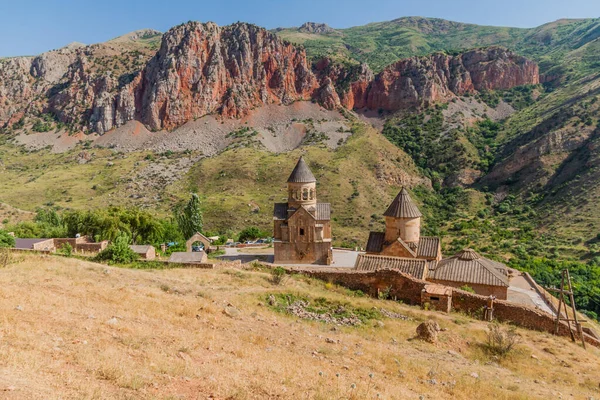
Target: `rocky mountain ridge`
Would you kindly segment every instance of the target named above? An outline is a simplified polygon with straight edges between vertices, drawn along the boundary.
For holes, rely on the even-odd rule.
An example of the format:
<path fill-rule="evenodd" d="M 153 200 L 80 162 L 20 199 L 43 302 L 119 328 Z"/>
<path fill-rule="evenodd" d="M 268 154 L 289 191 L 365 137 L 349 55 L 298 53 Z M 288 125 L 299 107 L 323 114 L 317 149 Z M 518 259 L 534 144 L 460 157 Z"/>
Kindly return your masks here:
<path fill-rule="evenodd" d="M 39 56 L 7 59 L 0 62 L 0 127 L 10 127 L 27 117 L 49 114 L 58 122 L 78 131 L 103 133 L 136 119 L 152 130 L 173 129 L 191 120 L 210 114 L 238 118 L 246 115 L 254 108 L 270 104 L 288 104 L 302 100 L 314 100 L 329 109 L 341 107 L 393 111 L 449 101 L 453 97 L 482 90 L 509 88 L 515 86 L 540 82 L 536 64 L 505 49 L 495 47 L 473 50 L 454 56 L 439 53 L 423 57 L 414 57 L 394 63 L 375 76 L 365 64 L 344 66 L 325 58 L 311 66 L 305 51 L 254 25 L 241 23 L 220 27 L 213 23 L 190 22 L 173 28 L 163 35 L 158 52 L 140 44 L 140 48 L 123 47 L 118 40 L 82 48 L 56 50 Z M 161 36 L 157 31 L 145 31 L 135 37 Z"/>

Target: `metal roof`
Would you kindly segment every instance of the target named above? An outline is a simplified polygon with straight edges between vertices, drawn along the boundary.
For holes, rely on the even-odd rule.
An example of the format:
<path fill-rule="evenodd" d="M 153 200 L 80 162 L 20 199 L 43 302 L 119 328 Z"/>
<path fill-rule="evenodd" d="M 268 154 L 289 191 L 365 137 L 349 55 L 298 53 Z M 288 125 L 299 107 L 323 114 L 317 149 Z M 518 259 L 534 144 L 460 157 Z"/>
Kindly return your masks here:
<path fill-rule="evenodd" d="M 427 260 L 386 256 L 359 254 L 355 264 L 355 269 L 361 271 L 375 271 L 383 269 L 394 269 L 408 274 L 419 279 L 426 279 L 429 268 Z"/>
<path fill-rule="evenodd" d="M 482 257 L 471 249 L 466 249 L 452 257 L 441 260 L 433 270 L 429 274 L 429 279 L 437 281 L 445 281 L 458 282 L 468 284 L 480 284 L 484 285 L 508 287 L 507 267 L 503 264 Z"/>
<path fill-rule="evenodd" d="M 315 218 L 318 220 L 330 220 L 331 212 L 331 210 L 330 203 L 317 203 L 316 207 Z"/>
<path fill-rule="evenodd" d="M 310 206 L 309 207 L 301 206 L 307 210 L 317 220 L 330 220 L 331 216 L 331 208 L 330 203 L 317 203 L 314 207 Z M 274 203 L 274 209 L 273 216 L 274 220 L 288 220 L 288 203 Z"/>
<path fill-rule="evenodd" d="M 316 179 L 310 170 L 308 166 L 301 156 L 287 181 L 289 183 L 305 183 L 316 182 Z"/>
<path fill-rule="evenodd" d="M 274 206 L 273 218 L 276 220 L 285 220 L 287 219 L 287 215 L 288 205 L 287 203 L 275 203 Z"/>
<path fill-rule="evenodd" d="M 378 253 L 382 251 L 385 237 L 385 232 L 370 232 L 366 248 L 367 253 Z"/>
<path fill-rule="evenodd" d="M 15 248 L 20 249 L 33 249 L 33 246 L 38 243 L 50 240 L 52 239 L 43 238 L 45 239 L 39 238 L 15 238 Z"/>
<path fill-rule="evenodd" d="M 440 251 L 440 237 L 431 237 L 421 236 L 417 248 L 417 257 L 431 258 L 433 259 L 437 258 Z"/>
<path fill-rule="evenodd" d="M 407 190 L 403 187 L 392 203 L 383 215 L 396 218 L 417 218 L 422 216 L 421 212 L 413 202 Z"/>
<path fill-rule="evenodd" d="M 131 250 L 138 254 L 145 254 L 150 250 L 151 250 L 155 251 L 154 247 L 150 245 L 130 245 Z"/>

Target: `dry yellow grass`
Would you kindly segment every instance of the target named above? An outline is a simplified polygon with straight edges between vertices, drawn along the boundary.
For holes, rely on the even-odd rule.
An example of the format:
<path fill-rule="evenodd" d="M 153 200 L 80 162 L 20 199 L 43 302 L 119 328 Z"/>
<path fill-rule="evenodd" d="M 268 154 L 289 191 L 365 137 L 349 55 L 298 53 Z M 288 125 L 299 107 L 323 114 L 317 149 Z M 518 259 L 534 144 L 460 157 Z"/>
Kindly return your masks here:
<path fill-rule="evenodd" d="M 179 399 L 254 399 L 258 398 L 321 399 L 341 398 L 428 399 L 513 399 L 546 398 L 580 399 L 598 395 L 599 378 L 594 369 L 600 360 L 598 349 L 585 350 L 563 338 L 521 330 L 522 342 L 511 356 L 502 360 L 490 360 L 477 344 L 484 340 L 486 325 L 458 314 L 447 315 L 425 311 L 393 302 L 347 296 L 343 289 L 298 276 L 287 280 L 283 286 L 273 286 L 264 272 L 233 270 L 175 270 L 147 271 L 119 269 L 72 259 L 37 256 L 21 256 L 19 260 L 0 272 L 0 398 L 15 399 Z M 262 304 L 269 292 L 285 291 L 349 302 L 358 307 L 381 307 L 413 317 L 412 321 L 384 319 L 384 326 L 342 327 L 332 331 L 332 326 L 280 314 Z M 430 317 L 436 319 L 446 331 L 440 333 L 440 342 L 434 345 L 411 339 L 419 322 Z M 241 311 L 232 318 L 222 312 L 229 303 Z"/>

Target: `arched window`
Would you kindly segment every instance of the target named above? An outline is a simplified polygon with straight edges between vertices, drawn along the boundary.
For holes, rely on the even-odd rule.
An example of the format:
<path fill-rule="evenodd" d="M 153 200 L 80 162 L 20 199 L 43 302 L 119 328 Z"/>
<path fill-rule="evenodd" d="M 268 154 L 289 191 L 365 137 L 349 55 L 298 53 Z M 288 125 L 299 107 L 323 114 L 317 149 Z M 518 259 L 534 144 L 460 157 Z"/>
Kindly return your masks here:
<path fill-rule="evenodd" d="M 310 200 L 314 200 L 315 198 L 315 189 L 310 189 Z"/>
<path fill-rule="evenodd" d="M 302 200 L 308 200 L 309 193 L 308 188 L 304 188 L 302 194 Z"/>

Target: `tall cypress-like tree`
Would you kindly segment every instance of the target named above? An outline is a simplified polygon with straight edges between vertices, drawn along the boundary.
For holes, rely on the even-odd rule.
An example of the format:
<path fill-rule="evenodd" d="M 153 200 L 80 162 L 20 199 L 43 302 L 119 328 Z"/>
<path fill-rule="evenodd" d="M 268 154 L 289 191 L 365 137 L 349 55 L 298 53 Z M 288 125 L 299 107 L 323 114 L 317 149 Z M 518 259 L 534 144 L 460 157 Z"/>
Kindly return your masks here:
<path fill-rule="evenodd" d="M 177 212 L 176 217 L 179 226 L 185 238 L 189 238 L 199 232 L 201 233 L 203 229 L 203 218 L 200 206 L 200 201 L 199 196 L 195 193 L 193 193 L 188 203 L 181 209 Z"/>

